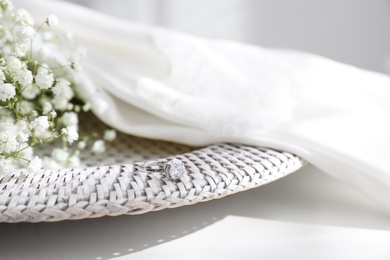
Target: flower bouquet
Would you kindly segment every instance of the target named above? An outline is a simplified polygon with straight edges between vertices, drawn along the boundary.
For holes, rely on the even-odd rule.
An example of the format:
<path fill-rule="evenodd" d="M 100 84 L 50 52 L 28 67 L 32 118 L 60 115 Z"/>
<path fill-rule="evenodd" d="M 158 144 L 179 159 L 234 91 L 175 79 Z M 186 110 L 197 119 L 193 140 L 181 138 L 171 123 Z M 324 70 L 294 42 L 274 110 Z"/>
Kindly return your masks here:
<path fill-rule="evenodd" d="M 112 141 L 116 136 L 115 130 L 106 130 L 103 136 L 91 135 L 79 136 L 79 113 L 88 112 L 92 105 L 79 97 L 75 87 L 78 83 L 81 70 L 81 63 L 86 53 L 81 49 L 75 48 L 70 35 L 62 35 L 54 31 L 59 23 L 58 18 L 52 14 L 39 24 L 35 23 L 33 18 L 24 8 L 13 12 L 13 6 L 10 1 L 4 0 L 0 2 L 1 13 L 0 36 L 1 47 L 0 56 L 0 173 L 4 174 L 18 168 L 26 168 L 32 172 L 38 172 L 41 168 L 54 169 L 69 167 L 81 167 L 79 153 L 87 147 L 88 143 L 93 143 L 91 148 L 94 153 L 102 153 L 105 149 L 104 141 Z M 51 154 L 41 158 L 37 156 L 35 150 L 42 145 L 57 142 L 58 146 L 52 149 Z"/>

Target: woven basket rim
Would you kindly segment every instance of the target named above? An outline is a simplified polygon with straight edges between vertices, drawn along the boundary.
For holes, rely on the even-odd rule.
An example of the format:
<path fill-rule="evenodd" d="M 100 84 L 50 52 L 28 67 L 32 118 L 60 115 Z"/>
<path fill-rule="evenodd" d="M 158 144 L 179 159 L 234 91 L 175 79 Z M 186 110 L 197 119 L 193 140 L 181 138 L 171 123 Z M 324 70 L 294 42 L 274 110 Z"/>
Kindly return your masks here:
<path fill-rule="evenodd" d="M 133 163 L 53 170 L 45 170 L 38 173 L 29 173 L 24 170 L 5 175 L 0 178 L 0 222 L 43 222 L 123 215 L 142 214 L 147 212 L 183 206 L 220 198 L 266 184 L 285 176 L 301 168 L 305 162 L 297 156 L 287 152 L 238 144 L 215 144 L 189 152 L 155 160 L 144 161 L 151 163 L 172 158 L 177 158 L 183 162 L 188 173 L 181 177 L 179 181 L 173 181 L 161 173 L 148 173 L 137 171 Z"/>
<path fill-rule="evenodd" d="M 199 202 L 222 198 L 228 195 L 264 185 L 296 171 L 305 164 L 304 160 L 293 154 L 262 147 L 239 144 L 220 143 L 201 147 L 194 147 L 163 141 L 154 140 L 118 133 L 117 137 L 109 146 L 106 154 L 98 155 L 86 152 L 79 155 L 88 163 L 85 167 L 45 170 L 33 174 L 24 169 L 0 176 L 0 222 L 43 222 L 92 218 L 105 216 L 130 215 L 195 204 Z M 161 164 L 174 158 L 182 162 L 187 173 L 178 180 L 172 180 L 161 171 L 145 171 L 134 166 L 135 163 Z M 105 125 L 95 117 L 88 115 L 83 126 L 87 129 L 105 129 Z M 53 147 L 47 146 L 42 152 L 49 152 Z"/>

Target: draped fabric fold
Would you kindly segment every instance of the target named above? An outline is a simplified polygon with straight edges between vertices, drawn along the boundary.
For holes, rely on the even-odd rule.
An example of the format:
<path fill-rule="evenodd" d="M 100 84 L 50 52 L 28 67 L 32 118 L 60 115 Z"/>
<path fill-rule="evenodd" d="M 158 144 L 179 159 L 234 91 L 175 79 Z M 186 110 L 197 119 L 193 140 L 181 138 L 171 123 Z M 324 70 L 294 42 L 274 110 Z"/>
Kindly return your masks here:
<path fill-rule="evenodd" d="M 39 20 L 54 12 L 60 19 L 62 30 L 73 31 L 78 42 L 89 50 L 79 91 L 87 99 L 93 101 L 99 100 L 107 104 L 107 108 L 94 111 L 100 119 L 118 130 L 135 135 L 195 145 L 204 145 L 217 142 L 236 142 L 266 146 L 295 153 L 326 172 L 358 189 L 390 210 L 390 118 L 390 77 L 367 71 L 310 54 L 294 51 L 266 49 L 241 43 L 205 39 L 160 28 L 150 27 L 116 19 L 79 6 L 59 1 L 37 0 L 16 0 L 17 5 L 29 11 Z"/>

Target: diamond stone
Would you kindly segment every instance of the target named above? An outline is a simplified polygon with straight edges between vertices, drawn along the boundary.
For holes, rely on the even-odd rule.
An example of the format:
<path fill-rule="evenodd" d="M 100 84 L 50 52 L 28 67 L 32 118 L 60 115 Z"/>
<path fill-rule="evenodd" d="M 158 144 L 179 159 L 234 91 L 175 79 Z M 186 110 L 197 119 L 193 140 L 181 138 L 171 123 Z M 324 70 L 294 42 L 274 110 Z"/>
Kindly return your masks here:
<path fill-rule="evenodd" d="M 187 172 L 184 166 L 183 162 L 177 159 L 172 159 L 166 164 L 165 169 L 165 173 L 169 179 L 173 180 L 175 181 L 180 179 L 181 177 L 182 176 L 187 173 Z"/>

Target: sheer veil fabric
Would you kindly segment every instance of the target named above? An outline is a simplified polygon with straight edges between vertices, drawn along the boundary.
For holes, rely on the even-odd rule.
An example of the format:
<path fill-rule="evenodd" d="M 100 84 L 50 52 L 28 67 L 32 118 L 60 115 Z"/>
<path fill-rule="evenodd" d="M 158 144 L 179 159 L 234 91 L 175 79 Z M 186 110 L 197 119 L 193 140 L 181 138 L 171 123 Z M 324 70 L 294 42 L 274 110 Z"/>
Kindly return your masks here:
<path fill-rule="evenodd" d="M 390 77 L 381 74 L 367 71 L 311 54 L 294 51 L 267 49 L 242 43 L 205 39 L 160 28 L 147 26 L 116 19 L 79 6 L 59 1 L 37 0 L 16 0 L 17 6 L 30 11 L 38 22 L 54 12 L 60 19 L 60 29 L 74 32 L 77 42 L 88 49 L 88 57 L 84 64 L 84 74 L 79 91 L 84 97 L 92 102 L 100 102 L 101 106 L 93 111 L 100 119 L 118 130 L 134 135 L 195 145 L 203 145 L 219 142 L 236 142 L 270 147 L 295 153 L 329 174 L 355 187 L 390 210 L 390 119 Z"/>

